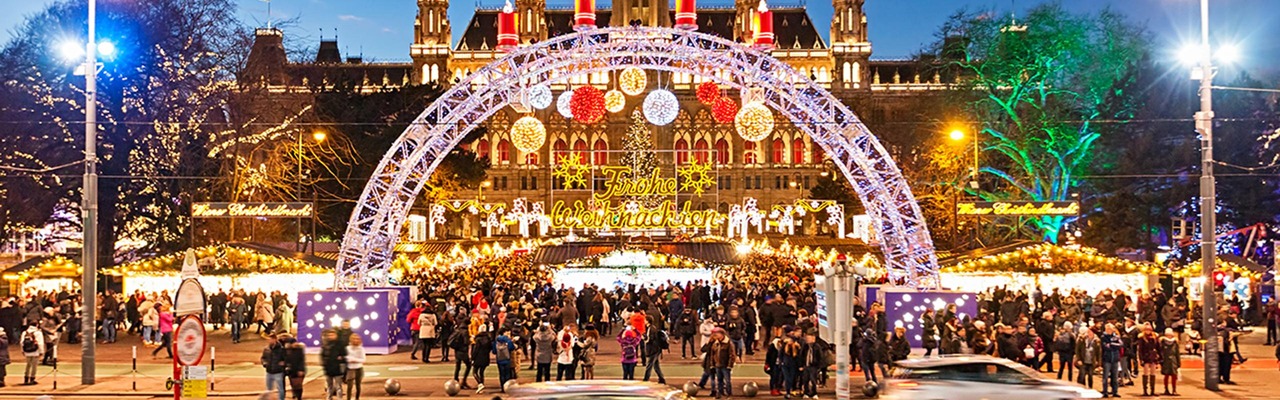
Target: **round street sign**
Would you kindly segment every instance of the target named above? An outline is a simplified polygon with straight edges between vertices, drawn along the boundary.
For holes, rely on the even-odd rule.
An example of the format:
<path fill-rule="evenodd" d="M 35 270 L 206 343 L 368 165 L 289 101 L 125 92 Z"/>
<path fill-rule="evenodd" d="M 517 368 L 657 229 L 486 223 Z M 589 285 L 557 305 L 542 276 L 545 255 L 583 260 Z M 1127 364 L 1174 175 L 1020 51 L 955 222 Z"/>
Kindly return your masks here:
<path fill-rule="evenodd" d="M 193 366 L 198 365 L 202 360 L 205 351 L 206 343 L 206 332 L 203 323 L 199 317 L 194 315 L 190 315 L 183 318 L 175 330 L 175 357 L 177 362 L 183 366 Z"/>

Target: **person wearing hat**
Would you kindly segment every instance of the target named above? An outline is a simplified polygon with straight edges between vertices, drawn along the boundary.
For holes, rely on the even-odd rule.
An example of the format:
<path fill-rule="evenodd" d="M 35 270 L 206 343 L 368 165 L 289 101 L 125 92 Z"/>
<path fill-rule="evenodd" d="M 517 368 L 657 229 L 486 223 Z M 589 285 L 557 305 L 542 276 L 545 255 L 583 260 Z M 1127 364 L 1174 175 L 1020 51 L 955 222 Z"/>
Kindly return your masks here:
<path fill-rule="evenodd" d="M 733 345 L 729 340 L 724 328 L 715 328 L 712 333 L 710 342 L 703 345 L 702 350 L 705 355 L 703 364 L 704 370 L 711 370 L 712 396 L 718 398 L 732 395 L 731 372 L 736 360 Z"/>

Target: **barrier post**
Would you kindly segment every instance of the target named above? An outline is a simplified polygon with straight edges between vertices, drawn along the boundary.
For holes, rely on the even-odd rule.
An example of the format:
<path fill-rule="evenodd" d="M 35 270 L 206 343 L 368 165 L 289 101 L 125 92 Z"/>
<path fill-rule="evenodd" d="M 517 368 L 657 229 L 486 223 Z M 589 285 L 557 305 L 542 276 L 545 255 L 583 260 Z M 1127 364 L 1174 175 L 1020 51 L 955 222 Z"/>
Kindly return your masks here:
<path fill-rule="evenodd" d="M 132 379 L 132 390 L 137 392 L 137 347 L 136 345 L 132 347 L 131 373 Z"/>
<path fill-rule="evenodd" d="M 215 383 L 214 375 L 216 371 L 216 347 L 211 346 L 210 349 L 211 362 L 210 371 L 208 377 L 208 383 L 209 391 L 215 391 L 214 387 Z"/>

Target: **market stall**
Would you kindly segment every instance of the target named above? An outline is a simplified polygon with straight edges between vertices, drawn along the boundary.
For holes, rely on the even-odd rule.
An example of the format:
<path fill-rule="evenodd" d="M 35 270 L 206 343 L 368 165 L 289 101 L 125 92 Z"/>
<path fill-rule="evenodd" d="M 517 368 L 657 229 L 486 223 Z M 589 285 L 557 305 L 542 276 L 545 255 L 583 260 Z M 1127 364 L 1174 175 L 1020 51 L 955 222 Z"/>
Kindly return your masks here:
<path fill-rule="evenodd" d="M 1121 290 L 1127 293 L 1138 293 L 1149 289 L 1155 285 L 1155 277 L 1163 270 L 1153 263 L 1137 262 L 1106 255 L 1090 248 L 1061 246 L 1049 243 L 1029 242 L 1020 242 L 1004 246 L 993 247 L 951 256 L 939 261 L 942 268 L 941 279 L 944 287 L 969 292 L 982 292 L 994 287 L 1005 287 L 1010 290 L 1021 290 L 1029 293 L 1037 288 L 1047 293 L 1056 288 L 1062 291 L 1083 290 L 1092 296 L 1103 290 Z"/>
<path fill-rule="evenodd" d="M 73 292 L 81 286 L 79 280 L 82 273 L 82 267 L 76 262 L 60 255 L 52 255 L 32 258 L 14 265 L 3 271 L 5 295 L 26 295 L 41 292 L 51 292 L 64 291 Z"/>
<path fill-rule="evenodd" d="M 242 289 L 250 293 L 261 291 L 265 293 L 280 291 L 295 301 L 298 292 L 331 288 L 334 282 L 333 261 L 305 254 L 258 244 L 246 243 L 231 243 L 194 248 L 201 275 L 199 279 L 208 293 L 215 293 L 221 290 Z M 104 274 L 122 277 L 124 293 L 141 290 L 146 292 L 176 289 L 181 280 L 179 276 L 186 250 L 165 255 L 150 257 L 127 263 L 105 270 Z"/>

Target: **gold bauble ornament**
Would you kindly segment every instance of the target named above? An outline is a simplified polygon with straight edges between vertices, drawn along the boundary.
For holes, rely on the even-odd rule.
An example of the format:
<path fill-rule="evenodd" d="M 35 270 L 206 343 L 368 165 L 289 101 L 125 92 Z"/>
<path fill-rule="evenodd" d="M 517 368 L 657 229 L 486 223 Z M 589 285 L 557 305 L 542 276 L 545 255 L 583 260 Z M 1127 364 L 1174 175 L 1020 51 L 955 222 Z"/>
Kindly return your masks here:
<path fill-rule="evenodd" d="M 512 142 L 517 149 L 526 153 L 530 153 L 539 150 L 545 142 L 546 138 L 546 130 L 542 122 L 533 116 L 526 116 L 516 120 L 511 129 L 511 134 Z"/>
<path fill-rule="evenodd" d="M 744 106 L 737 114 L 735 118 L 735 128 L 740 137 L 747 141 L 754 142 L 758 142 L 768 137 L 773 131 L 775 124 L 774 118 L 772 112 L 761 103 L 751 103 Z"/>
<path fill-rule="evenodd" d="M 605 104 L 605 109 L 611 113 L 616 113 L 620 111 L 625 107 L 626 99 L 625 95 L 621 92 L 617 90 L 610 90 L 604 94 Z"/>
<path fill-rule="evenodd" d="M 627 67 L 619 74 L 618 81 L 620 90 L 628 95 L 637 95 L 643 92 L 647 85 L 647 77 L 645 71 L 637 67 Z"/>

